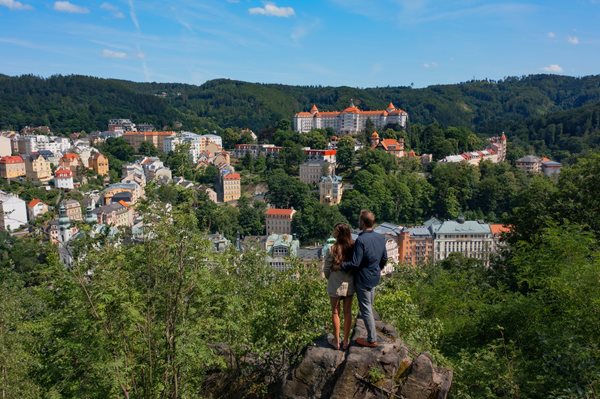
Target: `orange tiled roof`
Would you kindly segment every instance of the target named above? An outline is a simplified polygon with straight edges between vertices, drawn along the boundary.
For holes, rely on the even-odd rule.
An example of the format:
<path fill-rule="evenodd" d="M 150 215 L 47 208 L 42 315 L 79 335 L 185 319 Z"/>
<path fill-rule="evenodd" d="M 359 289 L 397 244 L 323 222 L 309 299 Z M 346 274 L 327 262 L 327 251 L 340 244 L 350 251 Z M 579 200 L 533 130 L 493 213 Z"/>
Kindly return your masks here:
<path fill-rule="evenodd" d="M 387 109 L 395 109 L 395 107 L 393 103 L 391 101 L 388 105 Z"/>
<path fill-rule="evenodd" d="M 499 235 L 503 233 L 509 233 L 511 229 L 511 225 L 495 224 L 490 224 L 490 228 L 493 235 Z"/>
<path fill-rule="evenodd" d="M 129 206 L 125 201 L 121 200 L 117 202 L 119 203 L 119 204 L 126 208 L 129 208 Z"/>
<path fill-rule="evenodd" d="M 35 198 L 28 203 L 28 207 L 32 208 L 38 204 L 40 203 L 44 203 L 39 199 Z"/>
<path fill-rule="evenodd" d="M 265 214 L 268 216 L 289 216 L 291 217 L 295 211 L 292 209 L 286 209 L 270 208 L 266 210 Z"/>
<path fill-rule="evenodd" d="M 66 153 L 62 158 L 66 160 L 72 161 L 70 160 L 75 160 L 80 157 L 78 155 L 74 153 Z"/>
<path fill-rule="evenodd" d="M 394 146 L 398 147 L 394 150 L 401 150 L 403 146 L 395 139 L 385 139 L 381 140 L 381 145 L 387 150 L 388 150 L 388 146 Z"/>
<path fill-rule="evenodd" d="M 22 157 L 17 155 L 18 156 L 10 156 L 0 157 L 0 163 L 5 164 L 11 164 L 24 163 L 24 161 Z"/>
<path fill-rule="evenodd" d="M 237 180 L 241 179 L 241 177 L 239 173 L 230 173 L 224 176 L 224 180 Z"/>

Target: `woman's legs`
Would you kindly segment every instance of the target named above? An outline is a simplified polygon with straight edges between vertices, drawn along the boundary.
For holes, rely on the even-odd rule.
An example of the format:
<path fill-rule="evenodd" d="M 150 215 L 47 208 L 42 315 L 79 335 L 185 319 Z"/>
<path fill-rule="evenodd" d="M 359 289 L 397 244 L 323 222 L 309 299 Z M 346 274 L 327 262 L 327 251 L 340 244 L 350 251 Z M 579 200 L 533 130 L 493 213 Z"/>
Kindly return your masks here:
<path fill-rule="evenodd" d="M 343 346 L 345 350 L 348 347 L 350 339 L 350 333 L 352 326 L 353 319 L 352 316 L 352 304 L 353 296 L 348 296 L 343 299 L 344 319 L 344 335 Z"/>
<path fill-rule="evenodd" d="M 340 297 L 330 297 L 331 304 L 332 310 L 332 315 L 333 333 L 334 339 L 333 346 L 339 349 L 340 325 L 340 320 L 339 316 L 340 310 Z"/>

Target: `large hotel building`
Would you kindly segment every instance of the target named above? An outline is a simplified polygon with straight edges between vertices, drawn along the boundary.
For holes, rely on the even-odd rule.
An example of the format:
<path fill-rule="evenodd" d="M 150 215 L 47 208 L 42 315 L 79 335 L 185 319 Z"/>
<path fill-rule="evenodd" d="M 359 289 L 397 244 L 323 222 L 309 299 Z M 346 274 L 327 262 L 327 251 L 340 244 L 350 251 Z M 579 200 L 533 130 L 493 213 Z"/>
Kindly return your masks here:
<path fill-rule="evenodd" d="M 364 130 L 368 119 L 372 121 L 375 129 L 381 129 L 390 124 L 396 124 L 404 128 L 406 127 L 408 116 L 407 112 L 394 106 L 391 102 L 385 110 L 379 110 L 367 111 L 361 110 L 351 102 L 350 106 L 342 111 L 324 112 L 320 112 L 314 104 L 309 112 L 300 112 L 295 114 L 294 119 L 294 130 L 301 133 L 309 132 L 314 129 L 319 129 L 332 128 L 337 134 L 352 134 L 360 132 Z"/>

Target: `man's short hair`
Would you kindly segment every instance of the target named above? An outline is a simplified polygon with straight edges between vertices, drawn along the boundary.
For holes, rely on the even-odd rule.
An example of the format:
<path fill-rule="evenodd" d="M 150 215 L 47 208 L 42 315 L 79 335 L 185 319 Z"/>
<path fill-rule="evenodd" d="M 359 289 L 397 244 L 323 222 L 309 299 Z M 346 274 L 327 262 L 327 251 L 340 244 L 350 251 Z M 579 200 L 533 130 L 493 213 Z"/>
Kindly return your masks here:
<path fill-rule="evenodd" d="M 375 216 L 372 211 L 366 210 L 361 210 L 360 215 L 360 224 L 366 228 L 371 228 L 374 226 L 375 222 Z"/>

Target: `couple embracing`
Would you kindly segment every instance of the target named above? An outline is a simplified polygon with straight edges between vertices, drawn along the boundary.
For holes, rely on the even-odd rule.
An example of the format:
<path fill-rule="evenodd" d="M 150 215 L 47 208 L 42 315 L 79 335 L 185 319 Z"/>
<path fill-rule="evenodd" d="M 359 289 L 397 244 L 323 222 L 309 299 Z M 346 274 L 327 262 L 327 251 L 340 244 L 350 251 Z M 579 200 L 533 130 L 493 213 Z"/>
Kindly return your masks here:
<path fill-rule="evenodd" d="M 387 256 L 384 237 L 373 231 L 375 217 L 372 212 L 364 210 L 360 213 L 359 226 L 362 231 L 353 243 L 350 227 L 346 224 L 340 223 L 335 226 L 333 234 L 335 241 L 327 253 L 325 258 L 324 273 L 328 280 L 327 292 L 330 297 L 332 309 L 333 335 L 333 348 L 346 350 L 349 345 L 350 333 L 352 326 L 352 300 L 355 292 L 357 296 L 359 305 L 359 315 L 364 321 L 367 331 L 367 338 L 360 337 L 355 340 L 359 346 L 377 347 L 377 339 L 373 309 L 374 291 L 379 282 L 381 273 L 387 261 Z M 340 309 L 343 302 L 344 333 L 343 341 L 340 346 Z"/>

